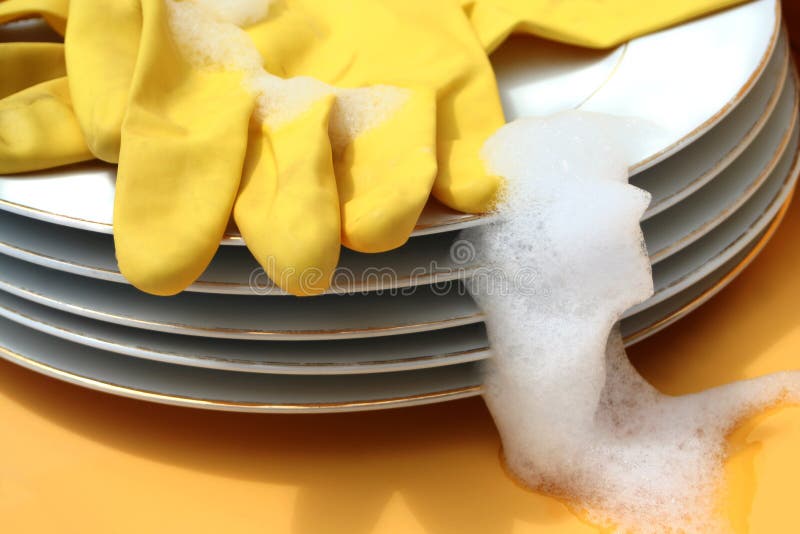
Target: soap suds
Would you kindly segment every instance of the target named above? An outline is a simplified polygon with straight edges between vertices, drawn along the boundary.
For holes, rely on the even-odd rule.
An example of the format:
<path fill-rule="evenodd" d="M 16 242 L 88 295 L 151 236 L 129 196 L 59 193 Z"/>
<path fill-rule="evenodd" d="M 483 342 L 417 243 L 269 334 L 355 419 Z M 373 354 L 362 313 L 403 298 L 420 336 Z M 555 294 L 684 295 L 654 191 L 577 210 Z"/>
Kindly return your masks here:
<path fill-rule="evenodd" d="M 269 4 L 268 0 L 168 0 L 171 31 L 181 51 L 193 64 L 203 68 L 243 72 L 244 85 L 256 98 L 255 118 L 274 129 L 292 120 L 307 110 L 318 100 L 328 95 L 335 95 L 329 123 L 329 134 L 334 155 L 340 155 L 354 139 L 388 119 L 401 108 L 411 95 L 408 89 L 382 85 L 360 88 L 335 88 L 311 77 L 280 78 L 265 71 L 259 54 L 249 36 L 241 27 L 256 23 L 267 17 Z"/>
<path fill-rule="evenodd" d="M 219 21 L 231 24 L 240 27 L 246 27 L 257 23 L 266 19 L 270 9 L 271 0 L 194 0 L 195 3 L 203 8 L 211 15 Z"/>
<path fill-rule="evenodd" d="M 493 357 L 486 366 L 485 399 L 499 429 L 508 468 L 526 485 L 564 499 L 595 522 L 625 532 L 725 532 L 729 527 L 714 512 L 722 481 L 727 436 L 740 421 L 780 402 L 800 402 L 800 372 L 787 372 L 732 384 L 691 395 L 672 397 L 659 393 L 638 374 L 627 359 L 617 323 L 626 309 L 647 299 L 654 292 L 651 271 L 639 222 L 649 202 L 649 194 L 627 183 L 631 143 L 644 142 L 649 127 L 634 121 L 588 113 L 571 112 L 547 118 L 517 121 L 502 128 L 485 144 L 483 155 L 489 169 L 507 180 L 507 188 L 499 208 L 500 220 L 492 225 L 466 230 L 462 235 L 476 246 L 481 263 L 510 275 L 524 267 L 538 274 L 528 286 L 500 292 L 478 280 L 469 289 L 485 313 Z"/>

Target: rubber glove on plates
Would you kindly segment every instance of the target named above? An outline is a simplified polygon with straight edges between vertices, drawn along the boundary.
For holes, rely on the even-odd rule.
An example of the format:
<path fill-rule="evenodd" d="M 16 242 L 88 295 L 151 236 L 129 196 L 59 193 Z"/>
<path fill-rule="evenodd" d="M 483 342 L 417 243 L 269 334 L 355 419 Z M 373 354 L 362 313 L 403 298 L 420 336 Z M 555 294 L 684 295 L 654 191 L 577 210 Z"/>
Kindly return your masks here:
<path fill-rule="evenodd" d="M 654 1 L 630 0 L 577 0 L 563 1 L 541 0 L 462 0 L 462 4 L 487 53 L 492 53 L 511 33 L 528 33 L 548 39 L 585 47 L 604 48 L 614 46 L 638 36 L 664 28 L 705 14 L 720 9 L 740 3 L 744 0 L 660 0 Z"/>
<path fill-rule="evenodd" d="M 190 63 L 178 50 L 169 27 L 167 8 L 163 0 L 142 0 L 142 26 L 141 43 L 133 77 L 128 108 L 123 124 L 114 210 L 114 236 L 119 267 L 123 275 L 137 287 L 150 293 L 165 295 L 177 293 L 189 285 L 204 271 L 218 247 L 227 225 L 240 181 L 248 137 L 248 124 L 253 108 L 253 96 L 243 88 L 241 73 L 200 69 Z"/>
<path fill-rule="evenodd" d="M 341 206 L 343 243 L 359 251 L 376 252 L 398 247 L 408 237 L 427 198 L 435 168 L 431 158 L 419 143 L 419 139 L 434 135 L 439 168 L 432 188 L 435 196 L 453 208 L 477 213 L 491 208 L 501 181 L 496 177 L 486 175 L 478 155 L 482 142 L 504 122 L 491 66 L 458 3 L 413 0 L 286 0 L 273 2 L 268 19 L 248 29 L 270 72 L 285 77 L 308 75 L 340 88 L 384 84 L 414 89 L 414 95 L 380 128 L 375 127 L 345 151 L 333 151 Z M 435 131 L 428 133 L 424 130 L 426 113 L 435 113 Z M 421 89 L 426 89 L 436 97 L 436 109 L 429 103 Z"/>

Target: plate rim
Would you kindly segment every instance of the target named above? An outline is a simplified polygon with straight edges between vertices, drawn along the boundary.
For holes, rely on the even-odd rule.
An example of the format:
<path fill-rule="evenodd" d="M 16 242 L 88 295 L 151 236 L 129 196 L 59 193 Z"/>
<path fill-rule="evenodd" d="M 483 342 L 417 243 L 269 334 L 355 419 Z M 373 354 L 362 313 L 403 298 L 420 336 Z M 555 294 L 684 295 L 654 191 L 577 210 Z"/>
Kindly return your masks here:
<path fill-rule="evenodd" d="M 0 317 L 35 331 L 76 344 L 128 357 L 149 360 L 169 364 L 233 372 L 242 372 L 258 374 L 287 375 L 336 376 L 374 374 L 429 369 L 479 361 L 487 358 L 489 351 L 488 343 L 470 349 L 446 351 L 422 356 L 344 363 L 327 363 L 323 361 L 290 363 L 285 361 L 257 361 L 248 362 L 229 358 L 192 355 L 164 350 L 156 350 L 150 346 L 125 344 L 110 338 L 104 338 L 41 319 L 0 304 Z M 175 336 L 180 334 L 156 332 L 164 335 Z M 269 341 L 254 340 L 249 343 L 264 343 Z M 89 322 L 95 319 L 77 316 Z M 69 313 L 57 309 L 57 313 Z"/>
<path fill-rule="evenodd" d="M 742 195 L 738 196 L 732 203 L 726 206 L 712 218 L 679 239 L 651 254 L 651 263 L 655 264 L 666 259 L 702 238 L 726 220 L 751 198 L 770 176 L 787 150 L 793 134 L 800 120 L 800 94 L 798 90 L 800 82 L 796 69 L 793 68 L 792 82 L 785 88 L 792 90 L 792 109 L 786 130 L 773 151 L 769 161 L 759 170 L 757 175 L 749 182 Z M 668 210 L 659 214 L 663 216 L 670 215 Z"/>
<path fill-rule="evenodd" d="M 766 51 L 762 56 L 759 63 L 735 96 L 713 115 L 685 136 L 661 151 L 631 166 L 630 175 L 633 176 L 637 173 L 643 171 L 675 153 L 701 136 L 711 128 L 717 124 L 735 108 L 750 91 L 763 73 L 774 51 L 781 32 L 782 22 L 782 6 L 780 0 L 775 0 L 774 5 L 774 20 L 771 37 Z"/>
<path fill-rule="evenodd" d="M 677 190 L 649 206 L 642 220 L 647 220 L 659 214 L 686 199 L 711 181 L 731 165 L 737 158 L 743 154 L 763 129 L 777 106 L 791 71 L 791 51 L 788 40 L 787 29 L 782 30 L 783 45 L 782 46 L 784 57 L 773 91 L 761 115 L 740 140 L 709 169 Z M 714 133 L 712 128 L 704 136 Z M 632 181 L 633 185 L 637 184 Z M 722 125 L 718 124 L 714 127 Z"/>
<path fill-rule="evenodd" d="M 629 309 L 623 317 L 632 317 L 636 314 L 657 305 L 702 281 L 704 277 L 710 275 L 744 250 L 760 235 L 767 233 L 777 217 L 782 219 L 795 190 L 800 172 L 800 135 L 797 135 L 792 162 L 790 167 L 779 188 L 759 217 L 753 221 L 732 241 L 716 255 L 692 271 L 680 277 L 654 294 L 651 298 L 656 297 L 653 301 L 648 300 L 649 306 L 645 307 L 638 305 Z M 796 125 L 794 134 L 800 134 L 800 125 Z M 709 270 L 708 266 L 714 263 L 719 263 Z M 700 279 L 696 278 L 698 273 L 702 273 Z"/>
<path fill-rule="evenodd" d="M 780 226 L 793 200 L 794 195 L 797 189 L 796 183 L 790 190 L 786 200 L 760 238 L 741 260 L 729 271 L 724 274 L 720 279 L 687 302 L 650 325 L 627 335 L 625 338 L 631 345 L 639 342 L 657 333 L 685 317 L 715 296 L 741 274 L 763 250 L 768 244 Z"/>

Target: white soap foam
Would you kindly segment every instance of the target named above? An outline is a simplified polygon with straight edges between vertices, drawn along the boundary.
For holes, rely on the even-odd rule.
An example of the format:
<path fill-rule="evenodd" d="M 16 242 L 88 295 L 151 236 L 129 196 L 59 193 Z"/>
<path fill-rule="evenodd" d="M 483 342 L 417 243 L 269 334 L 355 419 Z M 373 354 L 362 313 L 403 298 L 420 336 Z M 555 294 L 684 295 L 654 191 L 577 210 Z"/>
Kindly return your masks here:
<path fill-rule="evenodd" d="M 219 21 L 229 23 L 241 27 L 246 27 L 264 20 L 269 13 L 271 0 L 195 0 L 196 3 L 200 5 L 205 9 Z"/>
<path fill-rule="evenodd" d="M 261 57 L 249 36 L 241 27 L 262 21 L 268 14 L 269 2 L 264 0 L 169 0 L 170 28 L 181 50 L 192 63 L 203 68 L 243 72 L 245 86 L 256 98 L 255 118 L 276 129 L 309 109 L 315 102 L 329 94 L 335 96 L 329 124 L 329 134 L 335 156 L 339 154 L 357 137 L 390 118 L 409 99 L 410 93 L 407 89 L 383 85 L 360 88 L 335 88 L 311 77 L 280 78 L 263 70 Z"/>
<path fill-rule="evenodd" d="M 639 222 L 649 202 L 649 194 L 626 183 L 631 145 L 659 133 L 646 124 L 595 114 L 570 112 L 543 119 L 521 120 L 503 127 L 485 144 L 483 155 L 489 169 L 507 179 L 507 188 L 499 208 L 500 222 L 467 230 L 462 235 L 474 244 L 483 265 L 517 282 L 509 291 L 507 284 L 490 284 L 480 277 L 472 280 L 470 290 L 486 314 L 493 356 L 486 367 L 485 399 L 500 431 L 507 466 L 524 484 L 563 498 L 595 521 L 623 532 L 725 532 L 726 524 L 713 513 L 723 474 L 727 434 L 743 419 L 781 401 L 800 402 L 800 373 L 790 372 L 737 383 L 682 397 L 664 396 L 647 383 L 628 362 L 617 324 L 626 309 L 648 298 L 653 292 L 651 271 Z M 534 276 L 514 277 L 523 268 Z"/>

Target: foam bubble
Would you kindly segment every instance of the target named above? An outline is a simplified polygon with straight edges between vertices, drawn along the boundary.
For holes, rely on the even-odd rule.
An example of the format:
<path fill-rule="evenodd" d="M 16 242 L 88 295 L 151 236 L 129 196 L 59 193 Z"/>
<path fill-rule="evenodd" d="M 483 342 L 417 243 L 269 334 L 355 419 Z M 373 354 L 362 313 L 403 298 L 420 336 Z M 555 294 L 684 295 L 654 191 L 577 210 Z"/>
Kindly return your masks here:
<path fill-rule="evenodd" d="M 171 31 L 183 54 L 194 64 L 203 68 L 243 72 L 245 88 L 256 97 L 255 119 L 277 129 L 310 108 L 314 102 L 328 95 L 334 95 L 335 99 L 329 123 L 329 131 L 334 155 L 338 155 L 357 137 L 391 117 L 409 99 L 410 93 L 407 89 L 383 85 L 359 88 L 336 88 L 310 77 L 280 78 L 265 71 L 259 54 L 250 37 L 241 27 L 261 21 L 268 15 L 269 2 L 264 0 L 168 0 Z"/>
<path fill-rule="evenodd" d="M 207 12 L 215 17 L 218 21 L 232 24 L 241 27 L 246 27 L 264 20 L 268 16 L 271 0 L 195 0 L 195 2 L 204 8 Z"/>
<path fill-rule="evenodd" d="M 507 125 L 485 144 L 483 155 L 490 170 L 507 178 L 506 194 L 499 208 L 500 222 L 464 231 L 463 237 L 473 242 L 484 266 L 502 271 L 510 280 L 522 268 L 536 273 L 504 291 L 475 278 L 469 289 L 485 312 L 493 356 L 486 366 L 485 397 L 502 437 L 505 459 L 512 472 L 529 486 L 559 496 L 597 522 L 626 532 L 723 532 L 727 526 L 712 512 L 722 476 L 727 434 L 743 419 L 781 401 L 800 402 L 800 372 L 782 373 L 680 397 L 665 396 L 648 384 L 628 362 L 617 323 L 626 309 L 647 299 L 653 292 L 652 276 L 639 221 L 649 202 L 649 194 L 626 183 L 631 144 L 659 134 L 648 125 L 609 116 L 572 112 L 545 119 L 527 119 Z"/>

